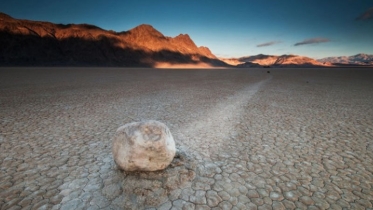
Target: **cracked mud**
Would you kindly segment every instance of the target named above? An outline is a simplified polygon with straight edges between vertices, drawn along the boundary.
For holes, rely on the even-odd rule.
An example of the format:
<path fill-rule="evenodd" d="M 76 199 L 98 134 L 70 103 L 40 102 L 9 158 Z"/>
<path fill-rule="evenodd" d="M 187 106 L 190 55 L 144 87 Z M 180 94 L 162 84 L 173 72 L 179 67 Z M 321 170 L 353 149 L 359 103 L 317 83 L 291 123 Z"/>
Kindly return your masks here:
<path fill-rule="evenodd" d="M 263 69 L 217 70 L 162 70 L 99 68 L 1 68 L 0 76 L 0 209 L 373 209 L 373 70 L 367 69 L 273 69 L 269 75 Z M 160 120 L 169 127 L 174 137 L 178 151 L 174 160 L 166 170 L 154 172 L 123 172 L 116 167 L 111 154 L 111 140 L 117 128 L 126 123 L 146 119 Z"/>

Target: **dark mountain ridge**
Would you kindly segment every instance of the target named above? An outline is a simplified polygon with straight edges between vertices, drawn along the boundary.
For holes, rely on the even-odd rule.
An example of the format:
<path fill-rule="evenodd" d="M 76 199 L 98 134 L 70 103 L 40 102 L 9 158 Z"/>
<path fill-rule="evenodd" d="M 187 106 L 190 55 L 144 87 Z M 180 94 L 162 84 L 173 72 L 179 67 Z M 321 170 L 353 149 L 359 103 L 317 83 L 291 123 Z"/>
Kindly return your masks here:
<path fill-rule="evenodd" d="M 118 32 L 105 30 L 93 25 L 85 24 L 56 24 L 48 22 L 24 20 L 15 19 L 4 13 L 0 13 L 0 66 L 115 66 L 138 67 L 156 67 L 158 63 L 179 64 L 204 64 L 210 66 L 228 66 L 227 64 L 217 59 L 207 47 L 197 47 L 189 35 L 181 34 L 173 38 L 165 36 L 151 26 L 144 24 L 136 27 L 128 31 Z"/>

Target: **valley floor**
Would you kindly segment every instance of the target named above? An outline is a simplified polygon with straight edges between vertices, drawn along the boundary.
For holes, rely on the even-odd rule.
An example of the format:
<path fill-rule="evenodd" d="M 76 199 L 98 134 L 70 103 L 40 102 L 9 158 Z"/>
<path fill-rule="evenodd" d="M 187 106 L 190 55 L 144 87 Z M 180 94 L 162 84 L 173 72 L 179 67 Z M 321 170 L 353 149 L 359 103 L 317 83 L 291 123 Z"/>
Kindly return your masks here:
<path fill-rule="evenodd" d="M 212 209 L 373 209 L 373 69 L 266 69 L 172 70 L 105 68 L 0 68 L 0 209 Z M 126 173 L 117 169 L 111 154 L 111 140 L 117 128 L 123 124 L 146 119 L 159 120 L 169 126 L 177 145 L 178 153 L 173 162 L 166 170 L 157 172 Z"/>

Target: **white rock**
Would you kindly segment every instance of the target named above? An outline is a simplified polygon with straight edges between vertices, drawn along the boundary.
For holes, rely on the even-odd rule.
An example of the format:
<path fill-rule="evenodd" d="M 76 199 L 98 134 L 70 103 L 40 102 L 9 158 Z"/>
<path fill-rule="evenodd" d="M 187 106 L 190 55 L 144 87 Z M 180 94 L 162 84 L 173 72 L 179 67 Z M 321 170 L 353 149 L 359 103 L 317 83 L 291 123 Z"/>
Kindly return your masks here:
<path fill-rule="evenodd" d="M 166 125 L 160 122 L 152 120 L 147 121 L 137 122 L 127 124 L 118 128 L 113 140 L 113 152 L 114 160 L 120 168 L 126 171 L 155 171 L 165 169 L 172 161 L 176 152 L 175 143 L 171 133 Z"/>

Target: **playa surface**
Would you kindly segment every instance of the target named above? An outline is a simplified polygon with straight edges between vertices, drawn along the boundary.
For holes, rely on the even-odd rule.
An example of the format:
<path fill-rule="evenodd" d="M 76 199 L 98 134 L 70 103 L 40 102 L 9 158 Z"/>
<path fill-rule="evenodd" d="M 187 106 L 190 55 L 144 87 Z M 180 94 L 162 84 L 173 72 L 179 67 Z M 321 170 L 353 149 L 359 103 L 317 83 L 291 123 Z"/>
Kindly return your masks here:
<path fill-rule="evenodd" d="M 94 68 L 0 68 L 0 209 L 221 209 L 373 209 L 373 69 L 285 69 L 179 70 Z M 173 162 L 166 170 L 157 172 L 128 173 L 118 170 L 113 160 L 111 150 L 111 140 L 117 128 L 126 123 L 148 119 L 158 120 L 169 126 L 177 145 L 178 153 Z"/>

